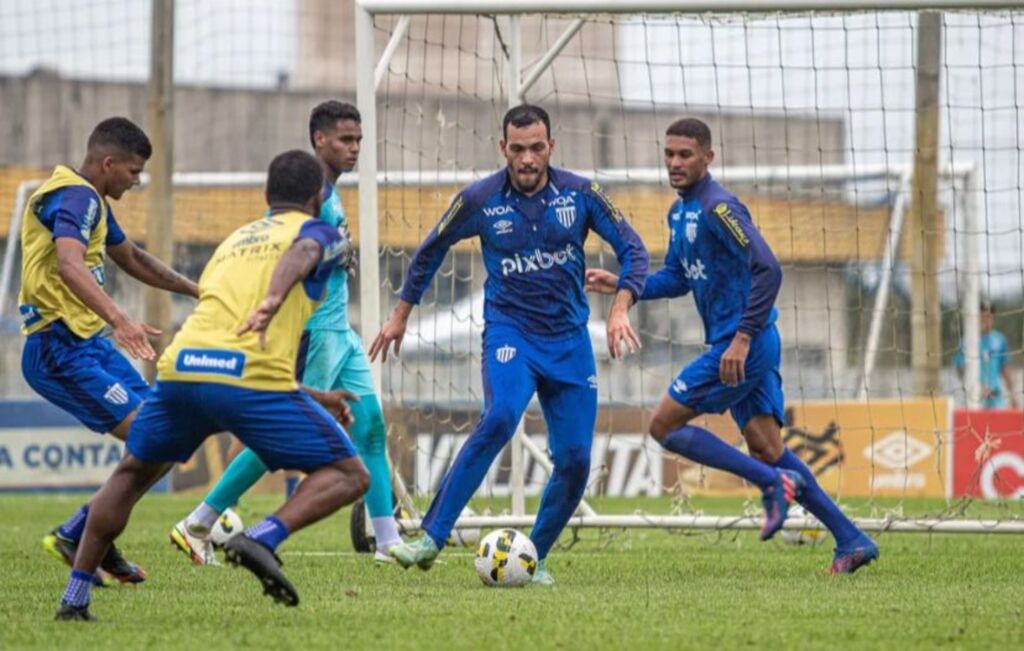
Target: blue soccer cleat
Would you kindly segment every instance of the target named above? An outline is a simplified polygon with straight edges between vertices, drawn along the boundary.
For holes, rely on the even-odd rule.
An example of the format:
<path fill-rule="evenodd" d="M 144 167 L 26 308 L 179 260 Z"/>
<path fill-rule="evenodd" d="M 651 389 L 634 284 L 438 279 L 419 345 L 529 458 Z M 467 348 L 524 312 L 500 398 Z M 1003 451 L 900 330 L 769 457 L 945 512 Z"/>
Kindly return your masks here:
<path fill-rule="evenodd" d="M 851 574 L 861 567 L 865 566 L 878 559 L 880 555 L 879 547 L 875 541 L 862 532 L 858 537 L 843 545 L 837 546 L 831 568 L 831 574 Z"/>
<path fill-rule="evenodd" d="M 531 581 L 532 584 L 548 587 L 553 586 L 555 582 L 554 578 L 547 569 L 545 559 L 541 559 L 537 564 L 536 568 Z"/>
<path fill-rule="evenodd" d="M 775 482 L 764 490 L 762 499 L 765 510 L 765 520 L 760 533 L 760 540 L 765 541 L 773 537 L 784 525 L 790 505 L 802 494 L 806 482 L 798 473 L 788 470 L 778 470 L 778 475 Z"/>

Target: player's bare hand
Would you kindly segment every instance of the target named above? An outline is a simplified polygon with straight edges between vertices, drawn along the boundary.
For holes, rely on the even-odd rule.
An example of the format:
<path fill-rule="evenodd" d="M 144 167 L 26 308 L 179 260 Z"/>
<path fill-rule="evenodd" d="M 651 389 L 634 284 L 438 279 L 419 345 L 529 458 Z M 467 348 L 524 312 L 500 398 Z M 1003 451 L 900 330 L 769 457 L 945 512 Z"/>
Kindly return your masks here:
<path fill-rule="evenodd" d="M 618 276 L 603 269 L 592 268 L 585 271 L 585 290 L 589 292 L 611 295 L 616 293 L 618 282 Z"/>
<path fill-rule="evenodd" d="M 116 344 L 125 351 L 133 358 L 148 361 L 155 360 L 156 354 L 148 338 L 162 335 L 162 330 L 141 322 L 136 322 L 126 318 L 112 325 L 112 336 Z"/>
<path fill-rule="evenodd" d="M 637 335 L 631 326 L 626 309 L 613 309 L 609 315 L 607 325 L 607 333 L 609 353 L 613 359 L 623 359 L 627 353 L 623 351 L 623 346 L 630 353 L 635 353 L 640 350 L 641 344 Z"/>
<path fill-rule="evenodd" d="M 749 352 L 750 336 L 744 333 L 737 333 L 721 358 L 719 371 L 721 381 L 728 386 L 736 386 L 745 380 L 745 363 Z"/>
<path fill-rule="evenodd" d="M 412 308 L 411 304 L 401 301 L 395 308 L 387 321 L 383 326 L 371 345 L 368 353 L 371 361 L 375 361 L 380 353 L 382 363 L 387 361 L 389 348 L 393 346 L 394 355 L 399 355 L 400 347 L 406 331 L 408 318 Z"/>
<path fill-rule="evenodd" d="M 281 305 L 281 300 L 271 297 L 267 297 L 256 309 L 236 333 L 240 337 L 243 335 L 251 332 L 259 334 L 259 341 L 261 350 L 266 348 L 266 342 L 267 330 L 272 319 Z"/>
<path fill-rule="evenodd" d="M 311 396 L 322 406 L 342 425 L 348 427 L 354 422 L 352 411 L 349 403 L 356 402 L 360 400 L 359 396 L 344 390 L 333 390 L 324 392 L 318 391 L 314 392 L 310 391 Z"/>

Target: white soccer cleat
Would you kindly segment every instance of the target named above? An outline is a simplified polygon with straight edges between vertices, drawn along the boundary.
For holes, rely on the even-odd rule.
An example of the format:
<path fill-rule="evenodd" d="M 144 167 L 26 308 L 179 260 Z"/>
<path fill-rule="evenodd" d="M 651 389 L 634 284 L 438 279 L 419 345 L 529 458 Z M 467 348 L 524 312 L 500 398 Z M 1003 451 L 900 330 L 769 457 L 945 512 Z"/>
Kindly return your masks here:
<path fill-rule="evenodd" d="M 189 556 L 192 562 L 197 565 L 219 565 L 214 552 L 214 546 L 209 534 L 203 535 L 192 532 L 186 524 L 186 520 L 182 520 L 175 525 L 170 534 L 170 540 L 175 547 Z"/>
<path fill-rule="evenodd" d="M 385 550 L 377 549 L 374 554 L 374 562 L 379 565 L 383 565 L 387 564 L 394 565 L 396 564 L 396 560 L 389 555 Z"/>

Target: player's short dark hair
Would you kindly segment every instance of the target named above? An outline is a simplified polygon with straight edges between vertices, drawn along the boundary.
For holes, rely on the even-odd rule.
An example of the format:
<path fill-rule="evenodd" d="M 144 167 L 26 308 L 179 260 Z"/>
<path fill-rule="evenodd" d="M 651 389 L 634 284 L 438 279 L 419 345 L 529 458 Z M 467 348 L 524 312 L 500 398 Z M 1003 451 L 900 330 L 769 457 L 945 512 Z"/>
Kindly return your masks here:
<path fill-rule="evenodd" d="M 712 142 L 711 130 L 707 124 L 701 120 L 692 117 L 679 119 L 671 123 L 666 130 L 666 136 L 675 136 L 686 137 L 694 139 L 702 149 L 706 150 L 711 148 Z"/>
<path fill-rule="evenodd" d="M 90 152 L 97 152 L 101 150 L 115 150 L 126 156 L 137 155 L 148 161 L 152 153 L 152 145 L 144 131 L 129 119 L 122 117 L 111 117 L 100 122 L 93 130 L 88 140 L 87 147 Z"/>
<path fill-rule="evenodd" d="M 548 113 L 542 108 L 538 106 L 527 104 L 522 104 L 508 110 L 503 119 L 502 128 L 503 138 L 507 140 L 508 136 L 508 127 L 510 124 L 518 128 L 522 128 L 540 122 L 544 124 L 548 138 L 550 139 L 551 132 L 550 119 Z"/>
<path fill-rule="evenodd" d="M 980 312 L 987 312 L 991 314 L 995 314 L 996 312 L 995 306 L 988 300 L 983 300 L 980 304 Z"/>
<path fill-rule="evenodd" d="M 310 154 L 300 150 L 292 150 L 280 154 L 273 159 L 269 166 L 266 187 L 267 199 L 269 203 L 289 203 L 303 205 L 313 196 L 321 191 L 323 184 L 323 173 L 319 161 Z"/>
<path fill-rule="evenodd" d="M 325 131 L 334 127 L 339 120 L 350 120 L 361 124 L 361 116 L 357 108 L 352 104 L 335 100 L 327 100 L 317 105 L 312 111 L 309 118 L 309 135 L 311 146 L 315 146 L 314 135 L 316 131 Z"/>

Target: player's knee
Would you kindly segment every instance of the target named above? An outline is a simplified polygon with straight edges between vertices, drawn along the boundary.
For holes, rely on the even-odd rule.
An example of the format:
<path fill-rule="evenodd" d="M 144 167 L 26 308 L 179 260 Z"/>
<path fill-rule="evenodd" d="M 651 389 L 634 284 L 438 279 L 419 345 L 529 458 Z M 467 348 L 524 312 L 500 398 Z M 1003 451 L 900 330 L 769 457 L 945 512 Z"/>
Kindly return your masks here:
<path fill-rule="evenodd" d="M 361 495 L 365 494 L 369 489 L 371 482 L 370 474 L 369 473 L 363 464 L 360 464 L 358 469 L 354 470 L 351 477 L 351 480 L 356 491 Z"/>
<path fill-rule="evenodd" d="M 767 440 L 760 440 L 752 441 L 748 439 L 747 444 L 750 455 L 754 458 L 768 464 L 774 464 L 783 455 L 784 447 L 781 441 Z"/>
<path fill-rule="evenodd" d="M 513 436 L 520 416 L 512 408 L 502 405 L 491 405 L 481 420 L 480 430 L 490 438 L 498 440 L 503 444 Z"/>
<path fill-rule="evenodd" d="M 339 474 L 339 484 L 343 484 L 357 494 L 357 497 L 366 493 L 369 489 L 371 480 L 369 473 L 361 459 L 357 457 L 352 457 L 341 462 L 335 468 Z"/>
<path fill-rule="evenodd" d="M 571 484 L 585 487 L 586 482 L 589 475 L 590 465 L 590 449 L 584 446 L 575 446 L 568 449 L 558 456 L 554 461 L 556 471 L 565 476 Z"/>
<path fill-rule="evenodd" d="M 678 422 L 678 420 L 655 414 L 652 418 L 647 429 L 650 436 L 660 443 L 672 433 L 677 430 L 685 424 L 685 422 Z"/>

